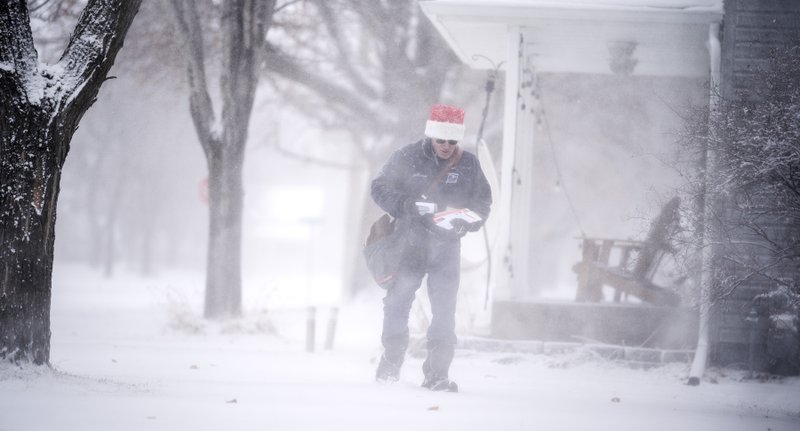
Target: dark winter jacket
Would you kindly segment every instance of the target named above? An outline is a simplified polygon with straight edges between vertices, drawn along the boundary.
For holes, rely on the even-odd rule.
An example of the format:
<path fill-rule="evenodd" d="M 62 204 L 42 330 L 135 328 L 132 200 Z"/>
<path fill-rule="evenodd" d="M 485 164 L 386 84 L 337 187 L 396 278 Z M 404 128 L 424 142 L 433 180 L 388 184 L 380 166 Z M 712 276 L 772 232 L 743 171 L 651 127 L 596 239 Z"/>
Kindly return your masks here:
<path fill-rule="evenodd" d="M 488 218 L 492 201 L 491 190 L 476 156 L 468 151 L 463 151 L 460 160 L 443 175 L 424 197 L 422 195 L 448 162 L 437 157 L 431 145 L 430 139 L 426 138 L 395 151 L 371 184 L 371 196 L 378 206 L 395 218 L 414 218 L 413 212 L 409 213 L 405 203 L 410 199 L 437 203 L 437 212 L 449 208 L 468 208 L 479 214 L 484 221 Z"/>

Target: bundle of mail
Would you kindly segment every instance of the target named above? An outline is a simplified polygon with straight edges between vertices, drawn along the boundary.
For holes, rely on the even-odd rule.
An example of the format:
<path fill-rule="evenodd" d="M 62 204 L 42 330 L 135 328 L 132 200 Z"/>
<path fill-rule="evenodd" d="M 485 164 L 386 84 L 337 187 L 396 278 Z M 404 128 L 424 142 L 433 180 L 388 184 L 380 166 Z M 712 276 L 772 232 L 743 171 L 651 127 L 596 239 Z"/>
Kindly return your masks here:
<path fill-rule="evenodd" d="M 467 208 L 457 209 L 452 209 L 448 208 L 448 209 L 434 214 L 433 219 L 437 226 L 449 230 L 453 229 L 452 222 L 457 219 L 461 219 L 471 224 L 472 223 L 480 222 L 483 218 L 473 211 Z"/>

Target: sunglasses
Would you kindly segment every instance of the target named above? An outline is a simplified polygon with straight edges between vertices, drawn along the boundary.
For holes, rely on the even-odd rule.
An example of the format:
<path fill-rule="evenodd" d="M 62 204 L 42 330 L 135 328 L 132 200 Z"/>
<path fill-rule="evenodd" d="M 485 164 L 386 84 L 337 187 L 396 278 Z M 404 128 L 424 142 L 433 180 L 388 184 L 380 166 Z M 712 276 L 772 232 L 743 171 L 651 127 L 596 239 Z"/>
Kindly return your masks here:
<path fill-rule="evenodd" d="M 454 146 L 458 144 L 458 140 L 450 140 L 438 139 L 434 139 L 434 142 L 440 145 L 442 145 L 446 143 L 450 145 L 450 146 Z"/>

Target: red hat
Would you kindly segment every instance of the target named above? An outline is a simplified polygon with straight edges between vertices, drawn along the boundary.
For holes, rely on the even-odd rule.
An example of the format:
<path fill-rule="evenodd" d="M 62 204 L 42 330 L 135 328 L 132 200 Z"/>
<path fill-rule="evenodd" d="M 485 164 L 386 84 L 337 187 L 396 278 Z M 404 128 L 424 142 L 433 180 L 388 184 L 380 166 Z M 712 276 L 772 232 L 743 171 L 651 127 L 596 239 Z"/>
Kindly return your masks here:
<path fill-rule="evenodd" d="M 465 133 L 464 119 L 465 111 L 457 107 L 441 104 L 432 105 L 429 118 L 426 123 L 425 134 L 427 137 L 447 140 L 462 140 Z"/>

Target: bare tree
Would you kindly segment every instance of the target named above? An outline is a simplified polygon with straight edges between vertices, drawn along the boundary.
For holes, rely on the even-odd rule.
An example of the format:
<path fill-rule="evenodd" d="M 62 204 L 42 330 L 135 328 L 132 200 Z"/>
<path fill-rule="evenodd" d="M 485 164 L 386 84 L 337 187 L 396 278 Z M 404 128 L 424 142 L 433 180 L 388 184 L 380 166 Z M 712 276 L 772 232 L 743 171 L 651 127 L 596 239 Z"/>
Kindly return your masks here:
<path fill-rule="evenodd" d="M 328 128 L 350 131 L 355 135 L 366 134 L 367 138 L 354 140 L 365 162 L 382 162 L 390 143 L 409 141 L 418 137 L 418 131 L 408 126 L 424 123 L 427 113 L 424 108 L 438 101 L 444 94 L 450 71 L 459 70 L 456 58 L 421 11 L 416 1 L 309 0 L 299 16 L 308 28 L 297 22 L 294 31 L 278 42 L 266 45 L 267 57 L 264 65 L 268 71 L 298 84 L 313 95 L 311 99 L 295 96 L 289 99 L 292 103 Z M 328 109 L 318 109 L 320 104 Z"/>
<path fill-rule="evenodd" d="M 206 58 L 203 36 L 206 32 L 202 27 L 199 12 L 195 0 L 172 0 L 180 39 L 187 62 L 191 114 L 199 140 L 207 159 L 209 176 L 209 237 L 207 261 L 205 307 L 204 315 L 209 318 L 224 318 L 241 314 L 241 253 L 243 196 L 242 173 L 250 117 L 259 76 L 260 66 L 266 35 L 271 26 L 277 0 L 234 0 L 223 2 L 218 27 L 222 35 L 220 76 L 221 110 L 217 114 L 210 94 L 205 62 Z"/>
<path fill-rule="evenodd" d="M 62 167 L 69 149 L 70 142 L 81 118 L 94 101 L 122 45 L 126 33 L 138 10 L 141 0 L 90 0 L 83 11 L 67 46 L 57 63 L 50 65 L 40 63 L 33 39 L 27 2 L 20 0 L 0 2 L 0 140 L 0 265 L 0 357 L 43 365 L 49 361 L 50 335 L 50 305 L 55 219 Z"/>

